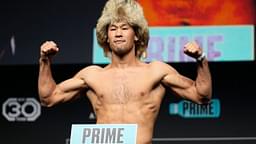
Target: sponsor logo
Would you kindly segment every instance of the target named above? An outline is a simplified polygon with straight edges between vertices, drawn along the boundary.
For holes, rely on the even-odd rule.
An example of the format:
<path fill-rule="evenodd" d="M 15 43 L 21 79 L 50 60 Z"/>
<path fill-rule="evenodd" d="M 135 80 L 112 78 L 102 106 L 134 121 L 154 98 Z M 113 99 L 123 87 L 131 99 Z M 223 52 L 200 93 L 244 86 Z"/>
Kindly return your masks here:
<path fill-rule="evenodd" d="M 41 112 L 41 108 L 40 104 L 36 99 L 32 98 L 9 98 L 3 103 L 2 108 L 2 113 L 5 118 L 9 121 L 11 122 L 18 121 L 23 121 L 32 122 L 34 121 L 40 116 Z"/>
<path fill-rule="evenodd" d="M 145 61 L 150 61 L 157 60 L 167 62 L 191 62 L 195 61 L 195 60 L 184 54 L 183 50 L 186 43 L 193 40 L 197 42 L 203 49 L 209 61 L 250 61 L 254 60 L 254 25 L 242 25 L 240 26 L 204 26 L 174 27 L 149 27 L 150 34 L 150 38 L 147 50 L 148 55 Z M 98 45 L 96 35 L 96 31 L 94 28 L 93 55 L 93 63 L 109 63 L 111 59 L 104 57 L 104 53 L 102 48 Z"/>
<path fill-rule="evenodd" d="M 83 136 L 82 143 L 90 142 L 91 143 L 124 143 L 123 138 L 123 134 L 124 128 L 85 128 L 83 131 Z M 92 139 L 89 139 L 90 138 Z"/>
<path fill-rule="evenodd" d="M 217 99 L 213 99 L 207 104 L 197 104 L 190 101 L 184 100 L 183 100 L 178 103 L 171 103 L 169 106 L 169 114 L 172 115 L 178 115 L 184 118 L 216 118 L 220 117 L 220 101 Z"/>
<path fill-rule="evenodd" d="M 71 134 L 70 144 L 79 144 L 77 143 L 88 144 L 97 143 L 97 144 L 101 143 L 108 144 L 134 144 L 136 143 L 137 129 L 137 125 L 135 124 L 92 124 L 80 125 L 74 124 L 76 125 L 72 125 Z"/>

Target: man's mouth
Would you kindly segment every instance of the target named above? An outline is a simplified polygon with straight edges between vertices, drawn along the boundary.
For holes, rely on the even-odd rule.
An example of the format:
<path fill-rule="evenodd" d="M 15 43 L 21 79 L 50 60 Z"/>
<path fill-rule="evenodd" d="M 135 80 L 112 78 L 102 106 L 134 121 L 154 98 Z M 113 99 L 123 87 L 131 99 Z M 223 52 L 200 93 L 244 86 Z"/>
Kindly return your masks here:
<path fill-rule="evenodd" d="M 123 43 L 126 41 L 124 40 L 114 40 L 114 43 L 118 44 Z"/>

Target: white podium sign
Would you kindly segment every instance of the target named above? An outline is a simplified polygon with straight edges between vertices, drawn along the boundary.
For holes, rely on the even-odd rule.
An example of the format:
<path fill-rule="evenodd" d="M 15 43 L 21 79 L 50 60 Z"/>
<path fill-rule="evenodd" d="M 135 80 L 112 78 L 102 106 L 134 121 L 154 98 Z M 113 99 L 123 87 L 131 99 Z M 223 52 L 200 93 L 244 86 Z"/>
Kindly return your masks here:
<path fill-rule="evenodd" d="M 136 144 L 137 128 L 137 124 L 73 124 L 71 130 L 70 144 Z"/>

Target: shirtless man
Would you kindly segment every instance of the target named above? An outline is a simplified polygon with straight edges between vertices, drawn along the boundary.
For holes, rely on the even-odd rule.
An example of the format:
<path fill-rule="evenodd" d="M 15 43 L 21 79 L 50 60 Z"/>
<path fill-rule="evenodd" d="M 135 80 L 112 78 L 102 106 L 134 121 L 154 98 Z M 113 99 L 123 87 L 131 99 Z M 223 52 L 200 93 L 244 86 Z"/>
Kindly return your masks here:
<path fill-rule="evenodd" d="M 188 43 L 184 48 L 184 52 L 188 55 L 196 59 L 198 64 L 197 77 L 195 81 L 181 75 L 171 66 L 159 61 L 148 63 L 143 62 L 138 58 L 145 56 L 145 52 L 149 37 L 148 34 L 148 28 L 141 8 L 136 1 L 109 0 L 106 5 L 96 27 L 96 31 L 99 44 L 104 48 L 105 55 L 111 56 L 111 63 L 104 68 L 97 66 L 89 66 L 81 70 L 73 77 L 58 84 L 56 84 L 52 76 L 50 67 L 51 61 L 51 57 L 57 53 L 59 49 L 54 41 L 47 41 L 41 45 L 40 58 L 40 68 L 38 84 L 40 99 L 43 106 L 51 107 L 57 104 L 69 101 L 77 97 L 80 92 L 85 92 L 92 105 L 97 118 L 97 124 L 129 124 L 131 123 L 138 124 L 137 144 L 149 144 L 152 140 L 154 124 L 160 108 L 161 102 L 165 93 L 165 88 L 168 87 L 177 95 L 197 103 L 203 103 L 208 102 L 211 98 L 211 77 L 206 59 L 203 55 L 202 49 L 194 42 Z"/>

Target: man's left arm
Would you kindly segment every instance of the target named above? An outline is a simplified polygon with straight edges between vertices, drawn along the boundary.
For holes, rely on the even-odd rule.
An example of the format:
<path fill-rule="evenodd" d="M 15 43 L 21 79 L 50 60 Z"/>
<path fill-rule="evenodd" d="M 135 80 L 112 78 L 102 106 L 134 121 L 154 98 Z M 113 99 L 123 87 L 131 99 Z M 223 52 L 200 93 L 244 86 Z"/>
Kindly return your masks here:
<path fill-rule="evenodd" d="M 173 68 L 168 65 L 162 65 L 161 63 L 161 68 L 164 72 L 165 74 L 162 80 L 162 83 L 171 88 L 174 93 L 186 99 L 193 101 L 197 103 L 206 103 L 211 99 L 212 95 L 212 85 L 211 76 L 208 64 L 208 62 L 203 53 L 201 48 L 194 42 L 189 42 L 191 43 L 186 44 L 184 48 L 184 53 L 185 53 L 189 56 L 194 58 L 197 59 L 197 66 L 198 64 L 197 72 L 197 76 L 195 80 L 193 80 L 180 74 Z"/>

